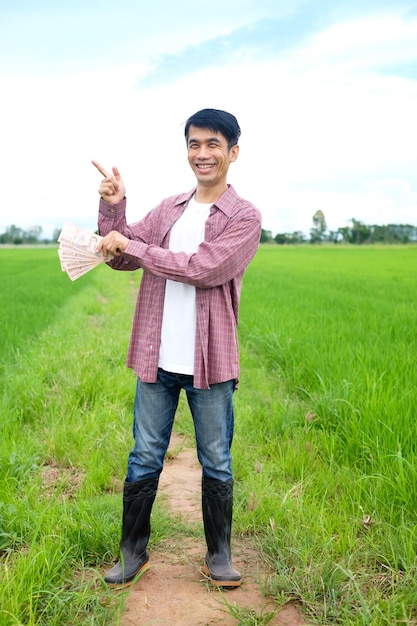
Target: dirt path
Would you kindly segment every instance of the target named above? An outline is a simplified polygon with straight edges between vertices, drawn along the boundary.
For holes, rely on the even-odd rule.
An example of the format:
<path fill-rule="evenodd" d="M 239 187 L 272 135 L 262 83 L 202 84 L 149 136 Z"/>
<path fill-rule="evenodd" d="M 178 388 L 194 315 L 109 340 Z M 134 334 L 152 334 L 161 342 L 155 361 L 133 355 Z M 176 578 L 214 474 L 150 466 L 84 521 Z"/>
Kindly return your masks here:
<path fill-rule="evenodd" d="M 233 564 L 244 575 L 241 588 L 219 591 L 210 585 L 200 571 L 206 549 L 203 538 L 188 538 L 174 535 L 164 542 L 158 544 L 158 550 L 151 551 L 151 566 L 130 590 L 120 624 L 124 626 L 206 626 L 210 625 L 237 626 L 241 622 L 230 614 L 225 603 L 254 611 L 256 616 L 266 615 L 275 609 L 273 601 L 262 595 L 262 584 L 268 574 L 267 566 L 259 560 L 250 538 L 233 540 Z M 164 498 L 172 515 L 182 516 L 187 525 L 202 524 L 200 496 L 201 471 L 193 449 L 184 448 L 180 437 L 173 435 L 168 456 L 161 476 L 158 498 Z M 306 624 L 294 607 L 288 605 L 281 608 L 269 624 L 277 626 L 302 626 Z"/>

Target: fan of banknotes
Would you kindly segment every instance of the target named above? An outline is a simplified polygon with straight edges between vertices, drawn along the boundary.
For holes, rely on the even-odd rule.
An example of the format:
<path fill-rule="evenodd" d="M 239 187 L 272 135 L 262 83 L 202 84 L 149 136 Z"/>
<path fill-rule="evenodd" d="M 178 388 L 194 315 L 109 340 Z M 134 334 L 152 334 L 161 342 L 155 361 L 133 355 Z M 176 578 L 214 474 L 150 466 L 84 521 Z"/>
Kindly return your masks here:
<path fill-rule="evenodd" d="M 62 270 L 66 272 L 71 280 L 73 281 L 90 271 L 91 269 L 104 262 L 103 252 L 96 252 L 97 245 L 102 237 L 90 231 L 78 227 L 71 224 L 65 224 L 58 238 L 59 246 L 58 252 Z M 107 260 L 111 260 L 112 256 L 108 255 Z"/>

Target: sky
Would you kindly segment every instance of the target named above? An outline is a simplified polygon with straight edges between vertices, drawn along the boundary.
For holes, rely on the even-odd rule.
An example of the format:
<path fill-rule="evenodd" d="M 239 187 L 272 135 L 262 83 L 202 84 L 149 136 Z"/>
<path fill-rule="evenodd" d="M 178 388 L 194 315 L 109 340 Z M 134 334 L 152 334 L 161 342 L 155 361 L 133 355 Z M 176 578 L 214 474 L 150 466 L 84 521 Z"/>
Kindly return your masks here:
<path fill-rule="evenodd" d="M 322 210 L 330 231 L 348 225 L 352 218 L 371 224 L 417 224 L 417 0 L 213 0 L 204 4 L 180 0 L 59 0 L 0 0 L 0 160 L 1 184 L 0 234 L 12 224 L 24 229 L 41 225 L 47 238 L 66 221 L 95 231 L 101 176 L 90 162 L 97 159 L 107 170 L 117 165 L 127 188 L 128 222 L 137 221 L 167 196 L 192 189 L 195 183 L 187 158 L 183 124 L 190 115 L 203 108 L 220 108 L 234 113 L 242 129 L 239 158 L 230 168 L 228 180 L 240 195 L 254 203 L 262 212 L 263 228 L 275 233 L 309 232 L 315 211 Z"/>

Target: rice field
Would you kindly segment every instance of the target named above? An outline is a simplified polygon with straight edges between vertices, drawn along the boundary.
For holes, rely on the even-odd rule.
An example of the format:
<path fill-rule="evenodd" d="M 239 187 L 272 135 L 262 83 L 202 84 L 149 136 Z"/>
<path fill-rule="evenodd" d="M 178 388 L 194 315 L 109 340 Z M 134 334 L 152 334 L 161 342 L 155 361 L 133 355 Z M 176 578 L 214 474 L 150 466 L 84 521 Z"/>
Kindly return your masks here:
<path fill-rule="evenodd" d="M 240 316 L 241 379 L 236 398 L 236 433 L 233 450 L 236 485 L 235 532 L 253 535 L 275 573 L 265 583 L 265 590 L 279 604 L 295 601 L 309 623 L 374 625 L 417 624 L 416 552 L 417 548 L 416 379 L 417 246 L 398 246 L 261 246 L 244 279 Z M 140 273 L 116 273 L 102 266 L 73 283 L 60 270 L 56 249 L 0 249 L 0 382 L 2 417 L 0 421 L 0 625 L 116 624 L 123 608 L 123 596 L 110 595 L 99 574 L 118 552 L 120 505 L 117 483 L 123 477 L 130 435 L 134 380 L 124 363 Z M 156 507 L 153 542 L 171 532 L 171 521 Z M 188 435 L 192 423 L 185 411 L 178 416 L 176 428 Z"/>

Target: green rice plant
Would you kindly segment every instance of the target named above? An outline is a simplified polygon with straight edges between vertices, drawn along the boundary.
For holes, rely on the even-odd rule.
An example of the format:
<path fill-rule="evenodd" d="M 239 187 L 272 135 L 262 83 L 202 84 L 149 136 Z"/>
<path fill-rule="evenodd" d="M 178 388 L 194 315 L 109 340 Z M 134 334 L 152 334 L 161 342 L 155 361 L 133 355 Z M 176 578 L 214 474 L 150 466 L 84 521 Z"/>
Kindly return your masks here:
<path fill-rule="evenodd" d="M 122 611 L 126 594 L 111 594 L 102 581 L 102 574 L 119 552 L 122 486 L 127 455 L 131 445 L 131 423 L 135 378 L 124 366 L 125 357 L 140 275 L 114 272 L 103 266 L 78 281 L 82 287 L 71 290 L 74 286 L 63 273 L 57 274 L 67 290 L 55 314 L 43 328 L 28 315 L 24 332 L 19 337 L 19 352 L 13 349 L 3 354 L 4 366 L 1 384 L 1 405 L 3 418 L 0 423 L 0 575 L 5 584 L 0 587 L 0 624 L 115 624 Z M 172 523 L 157 502 L 154 511 L 155 526 L 150 545 L 172 532 Z M 20 276 L 21 290 L 30 293 L 31 282 L 25 282 Z M 16 311 L 6 307 L 10 326 L 16 317 Z M 49 257 L 52 267 L 56 265 L 56 249 L 53 258 Z M 34 263 L 33 251 L 28 251 L 28 260 Z M 50 304 L 46 296 L 43 303 L 45 310 Z M 28 300 L 18 306 L 27 306 Z"/>
<path fill-rule="evenodd" d="M 48 248 L 24 248 L 16 247 L 1 250 L 0 259 L 0 270 L 2 294 L 5 304 L 0 310 L 0 326 L 2 330 L 0 337 L 0 349 L 1 361 L 8 360 L 20 351 L 24 342 L 33 339 L 54 320 L 67 300 L 83 290 L 89 282 L 89 278 L 72 284 L 65 278 L 61 271 L 56 247 L 52 246 Z"/>
<path fill-rule="evenodd" d="M 139 282 L 130 275 L 121 275 L 110 290 L 105 285 L 110 270 L 103 267 L 74 284 L 58 271 L 60 297 L 54 302 L 54 291 L 43 299 L 44 315 L 39 308 L 35 317 L 22 312 L 2 356 L 4 365 L 1 386 L 0 486 L 1 490 L 0 523 L 0 563 L 4 584 L 0 593 L 0 623 L 15 624 L 111 623 L 122 605 L 102 584 L 97 591 L 99 571 L 85 579 L 86 571 L 112 561 L 117 552 L 120 533 L 120 486 L 115 477 L 122 477 L 129 443 L 130 427 L 126 415 L 131 406 L 134 381 L 123 367 L 135 294 Z M 37 268 L 33 251 L 28 251 L 26 262 L 33 265 L 33 274 L 56 267 L 57 252 L 44 266 L 44 260 L 51 251 L 41 251 Z M 23 271 L 17 282 L 27 300 L 19 300 L 19 308 L 28 307 L 32 273 L 25 284 Z M 17 319 L 16 309 L 1 307 L 7 313 L 9 329 Z M 49 305 L 55 314 L 47 316 Z"/>
<path fill-rule="evenodd" d="M 410 246 L 386 247 L 293 247 L 261 246 L 244 279 L 240 317 L 241 381 L 235 395 L 236 418 L 233 457 L 235 477 L 234 533 L 251 534 L 272 571 L 263 587 L 277 605 L 295 601 L 311 623 L 387 625 L 417 623 L 416 558 L 417 549 L 415 448 L 416 444 L 415 333 L 417 248 Z M 115 624 L 123 609 L 123 596 L 111 596 L 102 583 L 101 574 L 117 553 L 120 529 L 121 491 L 127 454 L 131 445 L 131 419 L 135 379 L 124 363 L 140 273 L 113 273 L 103 265 L 73 284 L 58 268 L 56 250 L 0 250 L 0 265 L 8 271 L 0 273 L 0 307 L 8 337 L 2 346 L 0 380 L 0 574 L 5 584 L 0 587 L 0 624 Z M 152 542 L 190 531 L 169 518 L 157 500 Z M 175 426 L 192 441 L 192 422 L 184 399 Z M 269 611 L 254 610 L 234 616 L 243 624 L 267 623 Z M 42 295 L 33 304 L 36 315 L 27 310 L 32 292 Z M 41 270 L 45 279 L 41 286 L 36 278 Z"/>
<path fill-rule="evenodd" d="M 255 397 L 250 378 L 239 392 L 237 437 L 245 447 L 243 460 L 234 454 L 238 483 L 237 521 L 245 528 L 260 533 L 264 549 L 277 573 L 271 580 L 271 591 L 278 599 L 295 597 L 319 623 L 389 624 L 401 619 L 413 624 L 416 595 L 403 584 L 404 575 L 414 571 L 416 550 L 414 524 L 416 504 L 415 443 L 416 398 L 413 365 L 416 339 L 413 332 L 416 303 L 417 248 L 263 248 L 247 271 L 243 292 L 240 332 L 247 350 L 248 346 L 258 363 Z M 374 584 L 388 572 L 392 585 L 376 592 Z M 249 379 L 255 369 L 249 366 Z"/>

